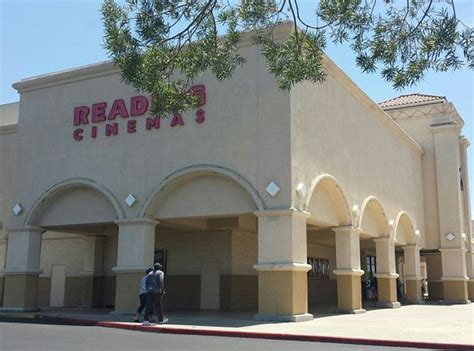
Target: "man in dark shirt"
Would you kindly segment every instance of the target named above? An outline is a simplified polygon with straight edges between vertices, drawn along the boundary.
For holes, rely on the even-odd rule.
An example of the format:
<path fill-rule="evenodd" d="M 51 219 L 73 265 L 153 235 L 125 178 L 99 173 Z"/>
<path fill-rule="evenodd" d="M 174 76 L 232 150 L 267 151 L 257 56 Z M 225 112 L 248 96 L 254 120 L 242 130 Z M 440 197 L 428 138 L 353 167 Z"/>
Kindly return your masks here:
<path fill-rule="evenodd" d="M 146 279 L 145 286 L 146 284 L 146 307 L 143 325 L 151 325 L 149 320 L 152 310 L 154 310 L 158 317 L 159 323 L 164 323 L 168 322 L 168 318 L 165 318 L 162 303 L 163 295 L 165 294 L 164 287 L 164 272 L 161 270 L 162 268 L 161 264 L 155 262 L 153 269 L 153 271 L 149 273 Z"/>

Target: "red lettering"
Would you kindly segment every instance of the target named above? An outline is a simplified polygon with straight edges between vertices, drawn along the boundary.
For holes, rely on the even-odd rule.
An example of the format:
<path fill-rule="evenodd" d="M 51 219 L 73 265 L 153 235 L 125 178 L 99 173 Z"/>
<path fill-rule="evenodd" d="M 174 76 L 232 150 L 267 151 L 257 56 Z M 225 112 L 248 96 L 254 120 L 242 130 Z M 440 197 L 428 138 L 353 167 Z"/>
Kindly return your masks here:
<path fill-rule="evenodd" d="M 92 105 L 92 115 L 91 119 L 93 123 L 104 121 L 106 120 L 105 109 L 106 111 L 107 103 L 105 102 L 101 102 Z"/>
<path fill-rule="evenodd" d="M 161 118 L 160 117 L 157 117 L 153 118 L 147 118 L 146 121 L 146 130 L 150 130 L 154 128 L 155 129 L 159 129 L 160 127 L 160 122 Z"/>
<path fill-rule="evenodd" d="M 134 120 L 129 120 L 127 124 L 127 132 L 130 133 L 135 133 L 136 131 L 136 122 L 138 121 Z"/>
<path fill-rule="evenodd" d="M 73 138 L 77 141 L 81 141 L 83 138 L 82 133 L 83 135 L 83 129 L 79 128 L 75 130 L 74 130 L 73 134 Z"/>
<path fill-rule="evenodd" d="M 80 106 L 74 108 L 74 117 L 73 122 L 74 120 L 74 125 L 77 126 L 83 124 L 88 124 L 89 122 L 87 117 L 89 113 L 89 107 L 87 106 Z"/>
<path fill-rule="evenodd" d="M 114 123 L 112 124 L 108 124 L 107 123 L 105 132 L 106 136 L 117 135 L 118 133 L 118 123 Z"/>
<path fill-rule="evenodd" d="M 146 113 L 148 109 L 149 104 L 148 99 L 144 96 L 136 96 L 131 98 L 130 109 L 130 115 L 133 116 L 140 116 Z"/>
<path fill-rule="evenodd" d="M 197 123 L 201 124 L 202 123 L 205 121 L 205 111 L 201 109 L 200 108 L 197 112 L 196 110 L 196 119 L 195 119 Z"/>
<path fill-rule="evenodd" d="M 116 118 L 117 114 L 124 118 L 129 117 L 128 111 L 127 111 L 124 100 L 122 99 L 118 99 L 114 101 L 108 116 L 108 120 L 112 120 Z"/>
<path fill-rule="evenodd" d="M 184 121 L 181 114 L 180 113 L 176 113 L 173 117 L 170 126 L 172 127 L 176 127 L 174 126 L 179 125 L 183 126 L 184 125 Z"/>
<path fill-rule="evenodd" d="M 91 137 L 93 138 L 97 138 L 97 126 L 93 126 L 91 129 Z"/>
<path fill-rule="evenodd" d="M 199 106 L 202 106 L 206 104 L 207 100 L 206 96 L 205 85 L 201 84 L 200 85 L 196 85 L 192 86 L 189 90 L 189 93 L 192 95 L 196 95 L 199 97 L 200 101 Z"/>

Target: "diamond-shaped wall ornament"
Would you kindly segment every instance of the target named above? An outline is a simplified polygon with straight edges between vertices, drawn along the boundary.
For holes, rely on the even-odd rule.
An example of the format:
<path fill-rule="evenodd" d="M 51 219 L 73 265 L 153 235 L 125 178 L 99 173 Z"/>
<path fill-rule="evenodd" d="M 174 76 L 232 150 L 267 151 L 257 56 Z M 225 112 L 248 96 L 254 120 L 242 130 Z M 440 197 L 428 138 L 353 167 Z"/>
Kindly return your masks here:
<path fill-rule="evenodd" d="M 23 211 L 23 207 L 18 203 L 16 203 L 12 209 L 12 211 L 15 215 L 19 216 Z"/>
<path fill-rule="evenodd" d="M 137 200 L 133 194 L 129 194 L 125 199 L 125 204 L 126 202 L 127 206 L 131 207 L 135 205 L 137 201 Z"/>
<path fill-rule="evenodd" d="M 446 236 L 447 240 L 451 241 L 455 238 L 454 234 L 450 232 L 450 234 L 449 232 Z"/>
<path fill-rule="evenodd" d="M 305 198 L 307 193 L 307 189 L 305 183 L 299 183 L 297 186 L 296 191 L 299 197 L 301 198 Z"/>
<path fill-rule="evenodd" d="M 269 195 L 273 197 L 277 195 L 280 191 L 281 190 L 279 186 L 274 182 L 273 181 L 267 186 L 266 191 Z"/>

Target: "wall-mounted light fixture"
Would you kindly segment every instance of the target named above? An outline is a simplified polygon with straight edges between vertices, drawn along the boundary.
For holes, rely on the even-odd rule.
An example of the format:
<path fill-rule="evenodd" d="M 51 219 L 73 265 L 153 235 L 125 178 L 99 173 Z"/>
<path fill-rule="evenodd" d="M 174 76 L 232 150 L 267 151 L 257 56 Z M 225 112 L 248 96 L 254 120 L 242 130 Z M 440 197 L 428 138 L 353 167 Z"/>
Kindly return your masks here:
<path fill-rule="evenodd" d="M 299 198 L 305 198 L 307 194 L 307 189 L 305 183 L 299 183 L 296 188 L 296 192 L 297 192 Z"/>

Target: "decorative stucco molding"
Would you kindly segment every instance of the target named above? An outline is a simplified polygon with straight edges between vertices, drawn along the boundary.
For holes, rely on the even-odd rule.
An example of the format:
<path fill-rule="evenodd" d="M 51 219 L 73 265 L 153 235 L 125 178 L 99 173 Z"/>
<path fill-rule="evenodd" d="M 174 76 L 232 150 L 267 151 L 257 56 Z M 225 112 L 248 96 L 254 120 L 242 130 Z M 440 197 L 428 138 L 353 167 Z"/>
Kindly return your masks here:
<path fill-rule="evenodd" d="M 45 200 L 66 189 L 70 189 L 76 187 L 82 187 L 84 186 L 95 190 L 107 198 L 113 207 L 115 211 L 118 220 L 121 220 L 125 218 L 125 213 L 119 202 L 111 191 L 103 185 L 102 185 L 91 179 L 85 178 L 71 178 L 73 179 L 68 179 L 55 184 L 42 193 L 41 195 L 34 203 L 31 207 L 24 221 L 24 225 L 29 225 L 37 212 Z"/>
<path fill-rule="evenodd" d="M 157 196 L 166 188 L 176 181 L 176 180 L 199 175 L 213 175 L 222 176 L 233 181 L 240 186 L 250 195 L 259 211 L 266 209 L 265 203 L 258 192 L 248 180 L 236 172 L 225 167 L 213 165 L 204 164 L 202 165 L 196 165 L 185 167 L 174 172 L 165 178 L 152 193 L 142 207 L 137 218 L 147 217 L 147 211 Z"/>
<path fill-rule="evenodd" d="M 17 131 L 18 125 L 16 124 L 8 124 L 6 125 L 0 125 L 0 135 L 10 134 L 12 133 L 16 133 Z"/>
<path fill-rule="evenodd" d="M 448 102 L 449 103 L 437 103 L 412 106 L 408 108 L 400 108 L 387 110 L 387 112 L 395 121 L 402 120 L 426 119 L 441 115 L 449 116 L 453 118 L 455 124 L 458 125 L 463 126 L 464 122 L 457 111 L 452 103 Z"/>
<path fill-rule="evenodd" d="M 344 225 L 351 225 L 356 222 L 352 216 L 352 213 L 349 206 L 348 202 L 347 197 L 342 187 L 339 183 L 336 178 L 329 174 L 321 174 L 313 179 L 311 183 L 310 188 L 308 195 L 304 204 L 304 211 L 309 211 L 310 204 L 314 194 L 318 186 L 323 185 L 324 181 L 332 185 L 337 192 L 344 206 L 345 218 L 346 216 Z"/>

